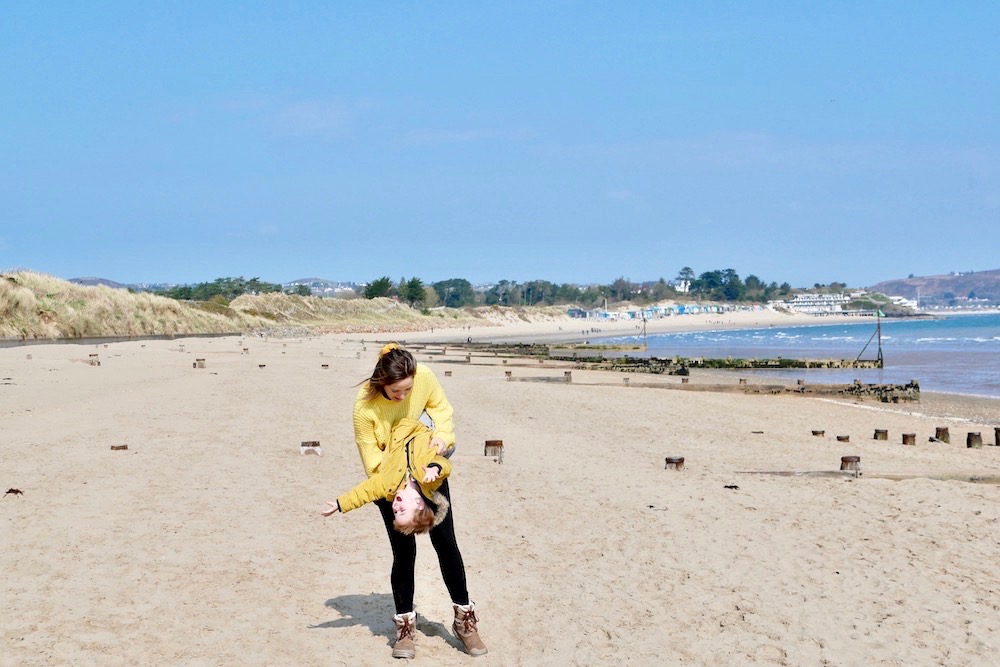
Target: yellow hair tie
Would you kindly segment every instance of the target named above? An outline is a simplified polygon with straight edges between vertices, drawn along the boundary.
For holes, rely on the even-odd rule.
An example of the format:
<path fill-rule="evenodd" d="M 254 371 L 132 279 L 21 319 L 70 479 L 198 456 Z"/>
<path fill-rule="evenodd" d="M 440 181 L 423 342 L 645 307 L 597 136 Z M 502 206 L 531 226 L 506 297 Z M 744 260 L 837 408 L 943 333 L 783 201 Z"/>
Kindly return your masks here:
<path fill-rule="evenodd" d="M 379 360 L 391 351 L 400 349 L 398 343 L 389 343 L 382 347 L 379 353 Z"/>

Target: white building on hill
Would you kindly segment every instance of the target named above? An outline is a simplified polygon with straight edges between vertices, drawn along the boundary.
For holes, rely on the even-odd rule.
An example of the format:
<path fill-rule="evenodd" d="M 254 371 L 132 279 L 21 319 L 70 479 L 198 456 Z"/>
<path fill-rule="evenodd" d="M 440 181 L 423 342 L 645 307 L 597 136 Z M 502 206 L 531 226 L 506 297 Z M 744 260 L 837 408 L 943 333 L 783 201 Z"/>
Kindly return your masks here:
<path fill-rule="evenodd" d="M 844 307 L 851 301 L 849 296 L 842 294 L 797 294 L 792 300 L 780 302 L 776 304 L 797 312 L 817 314 L 843 313 Z"/>

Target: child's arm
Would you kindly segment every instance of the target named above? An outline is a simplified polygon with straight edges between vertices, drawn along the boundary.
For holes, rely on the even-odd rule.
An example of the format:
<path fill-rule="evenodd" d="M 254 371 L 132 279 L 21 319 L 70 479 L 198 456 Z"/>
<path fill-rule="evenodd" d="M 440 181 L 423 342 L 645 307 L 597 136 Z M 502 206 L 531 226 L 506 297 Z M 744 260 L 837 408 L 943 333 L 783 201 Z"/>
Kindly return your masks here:
<path fill-rule="evenodd" d="M 424 474 L 423 483 L 429 483 L 440 479 L 442 481 L 449 476 L 452 468 L 450 460 L 439 455 L 434 457 L 430 463 L 426 466 Z"/>
<path fill-rule="evenodd" d="M 388 489 L 385 481 L 379 474 L 362 482 L 346 493 L 338 497 L 337 504 L 340 511 L 345 513 L 351 511 L 380 498 L 386 497 Z"/>

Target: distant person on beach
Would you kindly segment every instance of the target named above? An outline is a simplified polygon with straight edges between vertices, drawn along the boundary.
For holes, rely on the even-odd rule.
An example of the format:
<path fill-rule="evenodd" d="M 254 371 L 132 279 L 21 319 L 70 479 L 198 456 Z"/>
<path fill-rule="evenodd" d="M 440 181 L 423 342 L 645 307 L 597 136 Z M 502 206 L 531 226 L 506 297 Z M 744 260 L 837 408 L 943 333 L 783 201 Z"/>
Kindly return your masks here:
<path fill-rule="evenodd" d="M 372 375 L 363 382 L 354 404 L 353 417 L 356 443 L 368 480 L 338 499 L 323 515 L 328 516 L 340 510 L 347 511 L 370 501 L 379 508 L 393 553 L 391 581 L 396 613 L 393 618 L 398 634 L 391 654 L 397 658 L 413 658 L 415 654 L 414 574 L 416 555 L 416 532 L 426 531 L 436 552 L 444 581 L 452 600 L 454 619 L 452 628 L 471 656 L 486 655 L 487 650 L 478 633 L 475 605 L 469 598 L 463 561 L 456 539 L 448 478 L 451 463 L 446 460 L 454 450 L 453 410 L 438 380 L 430 369 L 416 362 L 410 353 L 392 342 L 382 348 Z M 413 425 L 425 412 L 434 425 L 422 431 Z M 407 429 L 414 429 L 413 439 L 406 433 Z M 414 460 L 407 463 L 407 450 Z"/>

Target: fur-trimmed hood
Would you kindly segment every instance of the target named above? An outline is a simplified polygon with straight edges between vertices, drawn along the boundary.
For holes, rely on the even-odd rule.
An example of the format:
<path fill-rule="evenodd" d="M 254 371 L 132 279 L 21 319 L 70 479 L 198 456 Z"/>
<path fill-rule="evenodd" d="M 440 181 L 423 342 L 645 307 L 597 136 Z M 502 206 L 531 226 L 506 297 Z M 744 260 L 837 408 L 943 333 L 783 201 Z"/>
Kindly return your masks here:
<path fill-rule="evenodd" d="M 443 522 L 447 515 L 450 507 L 449 501 L 443 494 L 438 491 L 434 491 L 431 498 L 427 498 L 421 490 L 421 496 L 424 500 L 426 505 L 434 512 L 434 520 L 431 527 L 436 527 Z"/>

